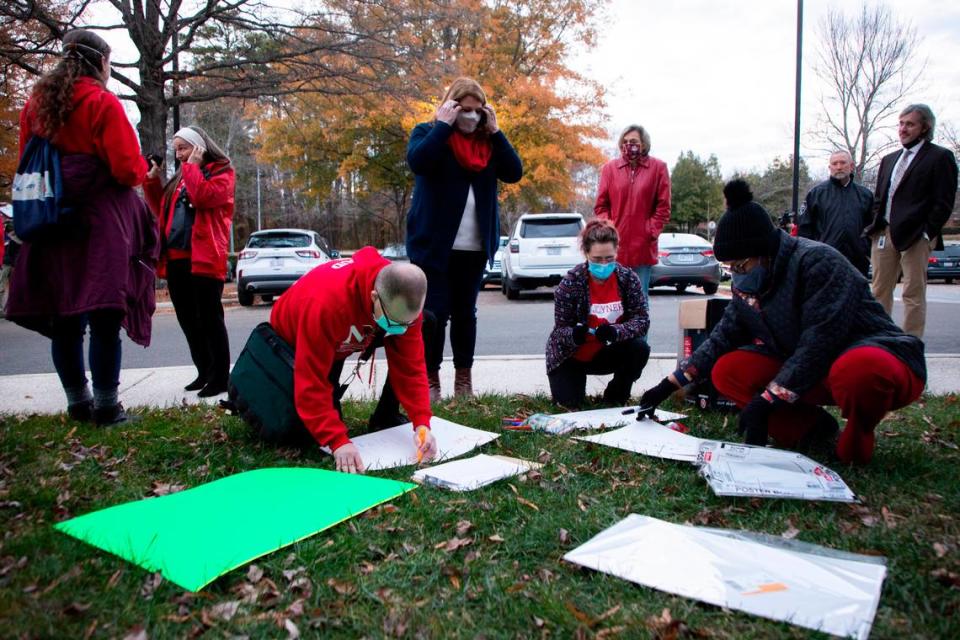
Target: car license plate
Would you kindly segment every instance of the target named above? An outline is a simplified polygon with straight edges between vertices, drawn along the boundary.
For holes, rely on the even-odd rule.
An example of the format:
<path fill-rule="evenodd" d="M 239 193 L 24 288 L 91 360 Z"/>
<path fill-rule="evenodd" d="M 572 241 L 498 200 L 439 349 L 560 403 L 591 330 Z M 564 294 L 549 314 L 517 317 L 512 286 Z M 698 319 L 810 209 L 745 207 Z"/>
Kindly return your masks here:
<path fill-rule="evenodd" d="M 548 247 L 547 250 L 547 255 L 552 256 L 557 256 L 561 255 L 561 247 Z"/>
<path fill-rule="evenodd" d="M 279 257 L 273 257 L 270 262 L 270 266 L 273 268 L 278 269 L 276 268 L 281 268 L 283 264 L 283 259 Z"/>
<path fill-rule="evenodd" d="M 943 263 L 943 267 L 952 267 L 956 266 L 956 263 L 952 261 L 946 261 L 944 262 Z"/>
<path fill-rule="evenodd" d="M 693 263 L 698 261 L 699 255 L 695 254 L 676 254 L 673 259 L 678 263 Z"/>

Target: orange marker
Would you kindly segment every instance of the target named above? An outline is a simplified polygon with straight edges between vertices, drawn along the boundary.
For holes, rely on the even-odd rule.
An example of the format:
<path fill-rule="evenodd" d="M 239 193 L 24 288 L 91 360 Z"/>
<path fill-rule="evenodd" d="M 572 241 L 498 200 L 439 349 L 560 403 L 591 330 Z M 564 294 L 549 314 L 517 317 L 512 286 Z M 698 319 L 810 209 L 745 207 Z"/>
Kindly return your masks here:
<path fill-rule="evenodd" d="M 747 596 L 778 592 L 788 590 L 788 588 L 785 584 L 777 582 L 772 583 L 767 583 L 759 585 L 758 589 L 754 591 L 744 592 L 741 594 Z"/>
<path fill-rule="evenodd" d="M 417 452 L 417 460 L 418 464 L 422 462 L 423 454 L 423 446 L 425 442 L 428 430 L 426 426 L 421 425 L 421 426 L 417 428 L 417 436 L 419 445 Z"/>

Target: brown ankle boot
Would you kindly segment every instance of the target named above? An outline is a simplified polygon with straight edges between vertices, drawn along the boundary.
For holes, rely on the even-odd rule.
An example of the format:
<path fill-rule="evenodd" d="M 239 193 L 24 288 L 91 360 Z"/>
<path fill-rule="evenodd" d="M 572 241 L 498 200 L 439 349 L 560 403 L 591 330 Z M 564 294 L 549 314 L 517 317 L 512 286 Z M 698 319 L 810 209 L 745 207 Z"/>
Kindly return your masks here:
<path fill-rule="evenodd" d="M 473 397 L 472 380 L 472 370 L 468 368 L 455 370 L 454 395 L 457 398 L 468 398 Z"/>
<path fill-rule="evenodd" d="M 438 404 L 441 400 L 441 388 L 440 384 L 439 371 L 428 371 L 427 374 L 429 390 L 430 404 Z"/>

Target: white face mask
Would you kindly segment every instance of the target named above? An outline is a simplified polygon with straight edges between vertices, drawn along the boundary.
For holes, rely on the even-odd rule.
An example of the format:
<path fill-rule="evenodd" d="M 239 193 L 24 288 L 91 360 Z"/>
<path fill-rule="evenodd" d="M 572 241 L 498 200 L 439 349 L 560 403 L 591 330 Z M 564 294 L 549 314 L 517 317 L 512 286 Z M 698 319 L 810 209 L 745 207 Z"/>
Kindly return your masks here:
<path fill-rule="evenodd" d="M 457 116 L 457 124 L 459 129 L 464 133 L 471 133 L 475 131 L 480 121 L 480 114 L 476 111 L 467 112 L 461 111 Z"/>

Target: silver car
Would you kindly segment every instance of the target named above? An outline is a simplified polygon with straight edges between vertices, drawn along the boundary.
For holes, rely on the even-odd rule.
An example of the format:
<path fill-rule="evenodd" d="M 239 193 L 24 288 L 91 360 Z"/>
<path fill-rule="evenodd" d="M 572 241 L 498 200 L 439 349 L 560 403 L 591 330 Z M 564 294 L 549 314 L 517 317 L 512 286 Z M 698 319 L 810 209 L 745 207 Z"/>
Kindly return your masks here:
<path fill-rule="evenodd" d="M 658 238 L 659 249 L 658 262 L 651 269 L 650 287 L 673 286 L 679 292 L 683 292 L 689 286 L 701 286 L 705 294 L 711 295 L 717 292 L 721 278 L 721 268 L 714 255 L 712 244 L 703 238 L 694 234 L 672 233 L 663 233 Z"/>

